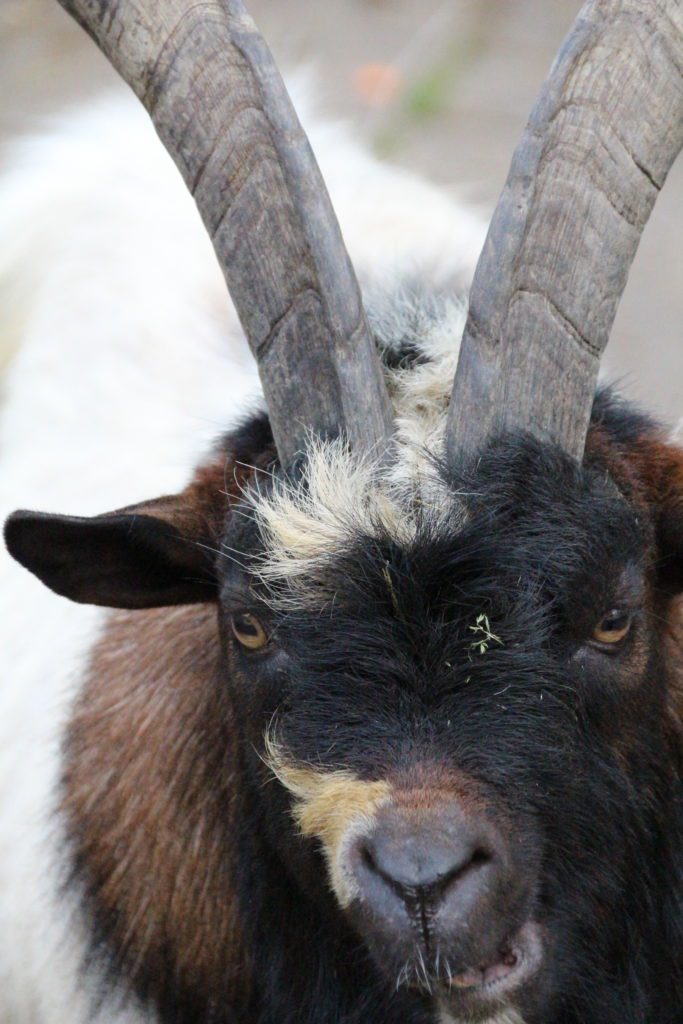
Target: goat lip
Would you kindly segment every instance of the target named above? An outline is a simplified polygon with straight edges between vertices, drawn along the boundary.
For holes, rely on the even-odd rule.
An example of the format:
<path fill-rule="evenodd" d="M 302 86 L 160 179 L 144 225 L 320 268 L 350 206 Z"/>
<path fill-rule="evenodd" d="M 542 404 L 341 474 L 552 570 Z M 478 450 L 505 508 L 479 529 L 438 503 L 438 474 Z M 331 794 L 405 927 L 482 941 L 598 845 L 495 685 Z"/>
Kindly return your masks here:
<path fill-rule="evenodd" d="M 497 1002 L 519 989 L 536 974 L 540 966 L 543 954 L 541 932 L 538 924 L 529 921 L 507 942 L 501 948 L 499 958 L 466 970 L 451 976 L 440 984 L 441 1000 L 446 1007 L 466 1002 L 468 1006 L 483 1005 L 493 1001 Z"/>
<path fill-rule="evenodd" d="M 523 954 L 512 945 L 508 944 L 501 949 L 496 960 L 481 964 L 476 967 L 452 976 L 448 979 L 448 985 L 462 989 L 469 989 L 491 984 L 505 979 L 516 972 L 523 962 Z"/>

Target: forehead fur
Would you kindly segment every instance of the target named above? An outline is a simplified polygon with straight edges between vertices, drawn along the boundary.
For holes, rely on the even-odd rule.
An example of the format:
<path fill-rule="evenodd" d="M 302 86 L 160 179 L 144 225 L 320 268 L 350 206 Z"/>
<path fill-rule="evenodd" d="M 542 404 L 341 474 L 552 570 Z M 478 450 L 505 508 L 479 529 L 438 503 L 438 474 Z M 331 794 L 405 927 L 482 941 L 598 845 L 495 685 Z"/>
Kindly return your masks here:
<path fill-rule="evenodd" d="M 618 443 L 653 427 L 623 409 L 609 394 L 597 397 L 593 415 L 601 429 L 589 439 L 587 457 L 582 470 L 560 453 L 527 437 L 499 439 L 478 460 L 475 471 L 458 482 L 443 471 L 445 424 L 465 314 L 464 304 L 441 298 L 429 305 L 408 294 L 394 294 L 384 304 L 373 301 L 371 320 L 394 409 L 395 431 L 389 454 L 360 457 L 349 450 L 343 438 L 330 441 L 312 439 L 296 479 L 273 478 L 267 487 L 252 489 L 245 495 L 261 537 L 255 575 L 278 594 L 278 602 L 334 598 L 339 589 L 330 571 L 332 561 L 359 548 L 381 555 L 390 546 L 415 550 L 436 537 L 453 539 L 485 511 L 481 522 L 487 535 L 507 529 L 505 509 L 516 509 L 513 519 L 530 521 L 522 547 L 532 556 L 533 537 L 551 539 L 562 548 L 562 569 L 570 569 L 590 547 L 601 546 L 598 525 L 605 517 L 601 503 L 608 493 L 616 500 L 630 492 L 618 464 L 594 442 L 608 421 L 616 430 Z M 624 513 L 613 507 L 607 516 Z"/>
<path fill-rule="evenodd" d="M 346 547 L 353 537 L 390 537 L 400 544 L 410 543 L 415 534 L 420 495 L 426 487 L 434 491 L 439 485 L 435 472 L 425 466 L 423 478 L 411 486 L 405 482 L 399 483 L 374 460 L 354 458 L 342 440 L 327 443 L 314 441 L 309 450 L 305 470 L 299 481 L 277 481 L 268 493 L 255 495 L 252 499 L 266 552 L 259 574 L 267 581 L 293 580 L 311 573 L 332 554 Z"/>
<path fill-rule="evenodd" d="M 405 575 L 404 557 L 410 558 L 412 579 L 417 588 L 428 579 L 436 581 L 462 567 L 478 565 L 482 581 L 494 576 L 496 593 L 508 575 L 519 581 L 553 580 L 555 587 L 589 573 L 594 584 L 603 577 L 611 579 L 629 559 L 639 560 L 642 522 L 602 469 L 581 470 L 560 454 L 527 439 L 512 440 L 493 448 L 478 462 L 476 486 L 465 478 L 459 483 L 442 474 L 438 462 L 427 457 L 402 480 L 397 478 L 396 465 L 356 458 L 341 441 L 312 443 L 303 473 L 295 482 L 275 479 L 268 491 L 249 495 L 262 543 L 251 568 L 281 604 L 335 599 L 346 587 L 350 570 L 358 583 L 363 573 L 381 573 L 393 595 L 393 560 L 401 578 Z"/>
<path fill-rule="evenodd" d="M 303 473 L 297 481 L 277 481 L 267 493 L 252 494 L 249 499 L 255 511 L 265 549 L 259 572 L 264 582 L 284 581 L 301 583 L 323 565 L 329 556 L 347 547 L 354 537 L 390 539 L 399 545 L 412 542 L 426 508 L 437 514 L 442 507 L 451 521 L 457 508 L 464 517 L 464 508 L 444 482 L 437 467 L 443 452 L 446 417 L 465 314 L 464 304 L 454 301 L 441 302 L 436 310 L 418 306 L 408 297 L 392 296 L 390 324 L 373 322 L 374 333 L 392 338 L 391 344 L 382 342 L 386 378 L 395 413 L 395 438 L 387 458 L 355 456 L 341 439 L 329 442 L 311 440 Z"/>

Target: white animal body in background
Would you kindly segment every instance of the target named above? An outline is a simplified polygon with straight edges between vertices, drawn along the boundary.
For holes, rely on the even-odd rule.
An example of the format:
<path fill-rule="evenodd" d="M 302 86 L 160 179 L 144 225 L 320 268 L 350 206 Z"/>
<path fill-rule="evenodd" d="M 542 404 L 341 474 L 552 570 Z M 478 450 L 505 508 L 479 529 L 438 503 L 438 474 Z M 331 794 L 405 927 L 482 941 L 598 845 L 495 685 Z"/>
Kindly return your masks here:
<path fill-rule="evenodd" d="M 181 488 L 208 443 L 260 397 L 256 372 L 205 231 L 184 185 L 134 98 L 121 90 L 66 113 L 48 129 L 18 145 L 0 182 L 0 352 L 12 356 L 4 381 L 0 434 L 0 508 L 3 517 L 17 506 L 89 514 Z M 56 810 L 60 768 L 60 739 L 88 652 L 105 612 L 75 605 L 51 593 L 4 553 L 0 554 L 0 641 L 3 675 L 0 691 L 0 1018 L 4 1024 L 84 1024 L 93 1021 L 92 984 L 79 974 L 86 945 L 77 912 L 60 890 L 62 875 L 60 822 Z M 483 221 L 458 202 L 406 172 L 383 165 L 352 141 L 345 128 L 306 117 L 305 86 L 293 88 L 360 280 L 373 289 L 416 276 L 440 288 L 461 288 L 468 281 L 484 239 Z M 150 1018 L 134 1007 L 117 1006 L 108 998 L 95 1017 L 99 1024 L 140 1024 Z M 462 324 L 462 311 L 454 312 L 453 338 Z"/>

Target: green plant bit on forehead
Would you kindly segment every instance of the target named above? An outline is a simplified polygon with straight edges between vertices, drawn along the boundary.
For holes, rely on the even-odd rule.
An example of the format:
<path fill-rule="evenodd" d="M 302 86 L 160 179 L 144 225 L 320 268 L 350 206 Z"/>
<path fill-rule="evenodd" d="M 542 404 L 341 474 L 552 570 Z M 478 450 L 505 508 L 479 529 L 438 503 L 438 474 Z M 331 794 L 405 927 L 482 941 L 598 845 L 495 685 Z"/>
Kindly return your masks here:
<path fill-rule="evenodd" d="M 480 613 L 475 620 L 475 625 L 468 627 L 471 632 L 477 634 L 477 638 L 469 644 L 471 650 L 475 650 L 480 654 L 484 654 L 488 650 L 491 643 L 502 645 L 502 641 L 500 637 L 494 634 L 491 630 L 490 623 L 488 617 L 485 613 Z"/>

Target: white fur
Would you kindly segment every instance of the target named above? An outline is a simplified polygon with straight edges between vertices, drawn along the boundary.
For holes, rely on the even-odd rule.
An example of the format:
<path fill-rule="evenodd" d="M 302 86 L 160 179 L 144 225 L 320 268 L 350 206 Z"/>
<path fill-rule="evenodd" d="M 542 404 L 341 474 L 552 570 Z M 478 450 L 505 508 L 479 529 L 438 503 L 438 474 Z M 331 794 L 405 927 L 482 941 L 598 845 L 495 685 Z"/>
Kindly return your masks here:
<path fill-rule="evenodd" d="M 395 416 L 396 432 L 389 454 L 357 456 L 350 452 L 342 439 L 327 442 L 311 441 L 305 475 L 295 483 L 281 482 L 266 496 L 250 494 L 267 552 L 258 569 L 265 583 L 287 582 L 296 599 L 319 596 L 324 591 L 326 558 L 356 536 L 390 536 L 400 543 L 408 543 L 413 538 L 425 507 L 452 520 L 454 510 L 453 493 L 443 485 L 432 458 L 442 455 L 447 411 L 465 317 L 464 303 L 448 303 L 437 320 L 426 326 L 419 339 L 419 348 L 430 361 L 407 369 L 385 371 Z M 287 600 L 281 591 L 279 601 Z"/>
<path fill-rule="evenodd" d="M 179 178 L 134 99 L 116 92 L 73 112 L 15 150 L 0 185 L 0 361 L 12 359 L 3 382 L 4 403 L 0 423 L 0 514 L 19 506 L 92 514 L 181 487 L 209 439 L 231 422 L 259 391 L 254 368 L 203 228 Z M 59 743 L 88 651 L 103 619 L 100 610 L 75 606 L 51 594 L 1 552 L 0 559 L 0 641 L 4 670 L 0 696 L 0 1020 L 5 1024 L 92 1024 L 86 983 L 77 975 L 84 942 L 77 919 L 58 893 L 59 823 L 55 813 L 55 790 L 59 776 Z M 463 281 L 470 274 L 483 239 L 483 223 L 452 200 L 407 173 L 382 166 L 350 140 L 344 127 L 312 124 L 309 129 L 354 262 L 365 282 L 418 273 L 439 285 Z M 151 1018 L 132 1007 L 119 1010 L 109 1001 L 97 1018 L 98 1024 L 141 1024 Z M 426 440 L 439 425 L 427 417 L 422 429 Z M 410 434 L 407 415 L 401 431 Z"/>

